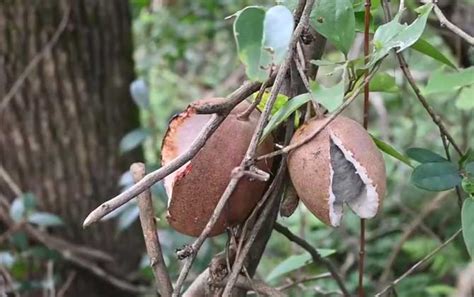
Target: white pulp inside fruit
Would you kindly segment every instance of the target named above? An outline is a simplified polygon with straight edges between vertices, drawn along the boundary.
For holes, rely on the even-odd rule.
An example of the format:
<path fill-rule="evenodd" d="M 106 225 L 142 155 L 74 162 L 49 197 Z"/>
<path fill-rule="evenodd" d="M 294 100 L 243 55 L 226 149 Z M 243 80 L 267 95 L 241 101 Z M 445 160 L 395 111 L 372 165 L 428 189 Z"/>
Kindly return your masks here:
<path fill-rule="evenodd" d="M 379 201 L 377 192 L 372 179 L 368 176 L 367 171 L 355 158 L 352 152 L 345 148 L 341 140 L 331 132 L 330 135 L 330 145 L 332 146 L 330 152 L 330 177 L 329 200 L 330 221 L 332 226 L 339 226 L 343 212 L 343 204 L 346 203 L 360 218 L 371 218 L 375 216 L 377 212 Z"/>
<path fill-rule="evenodd" d="M 192 113 L 193 114 L 182 113 L 170 123 L 170 129 L 168 137 L 163 147 L 163 165 L 166 165 L 187 151 L 198 136 L 211 117 L 211 115 L 198 114 Z M 171 202 L 173 189 L 175 182 L 186 175 L 191 168 L 191 161 L 189 161 L 164 179 L 164 187 L 168 197 L 168 208 Z"/>

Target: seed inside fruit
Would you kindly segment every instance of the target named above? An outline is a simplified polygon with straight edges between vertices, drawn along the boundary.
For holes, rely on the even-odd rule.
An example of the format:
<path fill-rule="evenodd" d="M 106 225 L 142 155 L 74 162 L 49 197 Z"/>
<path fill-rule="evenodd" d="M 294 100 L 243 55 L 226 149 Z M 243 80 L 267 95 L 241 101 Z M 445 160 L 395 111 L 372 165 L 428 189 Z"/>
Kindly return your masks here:
<path fill-rule="evenodd" d="M 330 135 L 330 174 L 331 184 L 329 196 L 330 210 L 330 218 L 332 226 L 339 226 L 343 211 L 343 204 L 346 203 L 360 218 L 370 218 L 376 215 L 378 207 L 378 195 L 373 184 L 375 183 L 367 176 L 367 171 L 354 157 L 352 153 L 345 148 L 341 140 L 331 132 Z"/>

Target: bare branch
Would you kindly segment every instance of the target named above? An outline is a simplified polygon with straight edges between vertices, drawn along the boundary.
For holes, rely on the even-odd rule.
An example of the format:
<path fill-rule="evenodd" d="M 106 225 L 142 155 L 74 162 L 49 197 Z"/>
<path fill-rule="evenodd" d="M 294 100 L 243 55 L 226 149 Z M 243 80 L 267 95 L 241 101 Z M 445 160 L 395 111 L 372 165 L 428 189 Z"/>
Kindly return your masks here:
<path fill-rule="evenodd" d="M 336 282 L 343 293 L 343 295 L 347 297 L 351 296 L 349 292 L 345 286 L 343 281 L 337 270 L 334 266 L 329 260 L 322 257 L 316 249 L 311 246 L 308 242 L 294 234 L 286 227 L 276 222 L 274 228 L 278 232 L 285 236 L 291 241 L 302 247 L 304 249 L 310 254 L 312 258 L 314 263 L 322 263 L 326 266 L 332 277 Z"/>
<path fill-rule="evenodd" d="M 422 0 L 420 1 L 423 3 L 433 3 L 433 7 L 435 14 L 440 22 L 441 26 L 445 27 L 458 36 L 463 39 L 469 44 L 474 47 L 474 37 L 465 32 L 460 28 L 448 20 L 436 3 L 438 1 Z"/>
<path fill-rule="evenodd" d="M 387 286 L 385 288 L 375 295 L 375 297 L 379 297 L 381 296 L 388 291 L 388 290 L 396 285 L 412 273 L 418 268 L 429 260 L 437 253 L 450 243 L 462 232 L 462 228 L 459 229 L 459 230 L 455 232 L 452 236 L 419 261 L 411 267 L 404 273 L 399 277 L 393 281 Z"/>
<path fill-rule="evenodd" d="M 158 288 L 162 297 L 167 297 L 171 296 L 173 289 L 169 274 L 164 260 L 155 222 L 154 213 L 154 209 L 150 189 L 148 189 L 138 196 L 138 204 L 140 220 L 148 255 L 150 259 L 150 265 L 153 271 Z M 131 165 L 130 170 L 135 182 L 140 181 L 145 175 L 145 165 L 142 163 L 135 163 Z"/>

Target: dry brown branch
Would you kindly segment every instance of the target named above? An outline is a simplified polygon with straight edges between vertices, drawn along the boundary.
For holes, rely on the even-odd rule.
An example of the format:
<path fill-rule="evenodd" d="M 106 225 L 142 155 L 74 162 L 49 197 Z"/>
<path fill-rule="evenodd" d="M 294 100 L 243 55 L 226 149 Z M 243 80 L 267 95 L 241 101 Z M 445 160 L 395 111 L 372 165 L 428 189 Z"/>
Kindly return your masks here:
<path fill-rule="evenodd" d="M 344 283 L 340 275 L 332 262 L 327 259 L 323 258 L 316 249 L 311 246 L 308 242 L 294 234 L 286 227 L 278 223 L 275 223 L 274 228 L 275 230 L 283 235 L 293 242 L 300 246 L 310 254 L 314 263 L 323 263 L 327 268 L 332 277 L 338 285 L 344 296 L 348 297 L 351 296 Z"/>
<path fill-rule="evenodd" d="M 155 222 L 154 213 L 154 209 L 150 190 L 148 189 L 138 196 L 138 206 L 141 225 L 146 247 L 147 253 L 150 259 L 150 265 L 154 274 L 156 283 L 161 296 L 167 297 L 171 296 L 173 289 L 169 274 L 164 260 Z M 145 165 L 142 163 L 133 163 L 130 168 L 134 181 L 139 182 L 145 175 Z"/>
<path fill-rule="evenodd" d="M 474 47 L 474 37 L 465 32 L 460 28 L 448 20 L 436 3 L 437 1 L 422 0 L 421 2 L 424 3 L 433 3 L 433 9 L 435 14 L 440 22 L 441 27 L 445 27 L 453 33 L 458 36 L 464 40 L 469 44 Z"/>
<path fill-rule="evenodd" d="M 0 114 L 3 112 L 9 103 L 14 97 L 20 89 L 27 78 L 35 68 L 52 48 L 53 48 L 58 41 L 62 34 L 65 30 L 67 26 L 70 16 L 72 9 L 72 5 L 69 5 L 61 21 L 56 30 L 51 38 L 43 47 L 40 52 L 37 53 L 28 64 L 27 66 L 17 79 L 3 99 L 0 103 Z"/>
<path fill-rule="evenodd" d="M 458 229 L 453 235 L 427 255 L 422 259 L 416 263 L 411 267 L 404 273 L 399 277 L 393 281 L 383 289 L 374 296 L 376 297 L 380 297 L 384 294 L 390 289 L 395 286 L 399 283 L 405 278 L 411 274 L 417 269 L 428 261 L 437 253 L 450 243 L 462 232 L 462 228 Z"/>

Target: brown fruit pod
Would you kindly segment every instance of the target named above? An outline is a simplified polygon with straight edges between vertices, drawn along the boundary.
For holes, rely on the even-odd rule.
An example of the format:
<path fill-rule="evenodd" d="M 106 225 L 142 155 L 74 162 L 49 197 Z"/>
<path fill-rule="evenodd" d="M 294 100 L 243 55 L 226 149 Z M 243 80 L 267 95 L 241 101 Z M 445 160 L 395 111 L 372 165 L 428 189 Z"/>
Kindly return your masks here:
<path fill-rule="evenodd" d="M 384 161 L 382 155 L 368 133 L 359 123 L 346 117 L 338 116 L 317 135 L 303 145 L 290 152 L 288 162 L 290 176 L 298 195 L 306 207 L 317 217 L 326 224 L 333 226 L 339 226 L 343 212 L 343 204 L 347 204 L 360 218 L 373 218 L 381 207 L 386 187 L 386 177 Z M 306 138 L 319 128 L 327 121 L 323 119 L 312 119 L 300 127 L 293 136 L 291 143 L 297 143 Z"/>
<path fill-rule="evenodd" d="M 257 124 L 260 112 L 255 110 L 249 115 L 248 119 L 239 119 L 238 115 L 248 107 L 249 103 L 245 101 L 236 106 L 193 159 L 171 174 L 164 179 L 164 184 L 168 197 L 168 208 L 167 219 L 171 226 L 180 233 L 192 236 L 199 236 L 209 220 L 216 206 L 231 178 L 231 173 L 234 168 L 239 166 L 246 152 Z M 214 102 L 224 99 L 218 98 L 197 100 L 183 112 L 173 118 L 170 123 L 162 144 L 162 157 L 161 162 L 163 166 L 167 164 L 188 149 L 212 115 L 197 114 L 192 106 L 203 106 L 210 102 Z M 209 236 L 221 234 L 228 227 L 244 222 L 261 197 L 266 185 L 263 181 L 251 180 L 247 177 L 242 177 Z M 270 136 L 258 146 L 257 154 L 265 154 L 273 151 L 273 141 Z M 269 173 L 271 167 L 271 160 L 256 164 L 261 169 Z"/>

